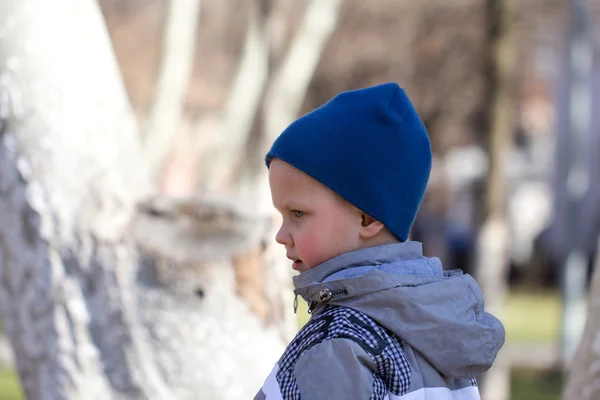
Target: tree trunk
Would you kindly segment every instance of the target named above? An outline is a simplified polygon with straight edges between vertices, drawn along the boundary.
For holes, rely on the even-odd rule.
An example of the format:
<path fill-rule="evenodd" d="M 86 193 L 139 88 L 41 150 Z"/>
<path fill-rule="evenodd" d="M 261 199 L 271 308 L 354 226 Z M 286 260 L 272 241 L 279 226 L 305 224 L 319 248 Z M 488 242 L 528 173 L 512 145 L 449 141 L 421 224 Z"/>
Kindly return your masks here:
<path fill-rule="evenodd" d="M 160 67 L 156 86 L 153 105 L 151 109 L 144 138 L 150 165 L 151 176 L 156 178 L 163 166 L 165 158 L 169 152 L 174 138 L 180 127 L 182 113 L 186 94 L 194 60 L 195 50 L 195 41 L 201 1 L 197 0 L 170 0 L 164 29 L 163 48 Z"/>
<path fill-rule="evenodd" d="M 593 278 L 590 287 L 588 299 L 587 316 L 582 336 L 568 370 L 567 380 L 563 393 L 563 400 L 573 399 L 590 400 L 600 397 L 600 372 L 597 367 L 600 357 L 600 300 L 600 250 L 600 218 L 600 115 L 593 113 L 591 117 L 591 137 L 589 149 L 589 187 L 585 199 L 581 217 L 581 238 L 592 237 L 597 239 L 596 256 Z M 596 49 L 593 65 L 592 82 L 592 105 L 591 110 L 597 109 L 600 102 L 600 60 Z"/>
<path fill-rule="evenodd" d="M 582 400 L 592 400 L 600 397 L 600 371 L 598 368 L 598 363 L 600 359 L 600 301 L 598 301 L 600 294 L 600 236 L 599 238 L 595 266 L 595 270 L 591 286 L 591 291 L 586 323 L 582 338 L 570 366 L 566 384 L 564 389 L 562 399 L 567 400 L 575 399 Z"/>
<path fill-rule="evenodd" d="M 65 0 L 51 5 L 43 1 L 6 1 L 0 7 L 0 23 L 5 35 L 0 44 L 2 80 L 2 133 L 0 139 L 0 304 L 4 325 L 15 352 L 16 364 L 25 391 L 29 399 L 113 398 L 117 393 L 129 398 L 170 398 L 152 359 L 135 314 L 131 277 L 136 261 L 134 246 L 125 234 L 138 200 L 148 194 L 150 186 L 142 171 L 144 163 L 139 154 L 135 127 L 100 13 L 94 1 Z"/>
<path fill-rule="evenodd" d="M 187 399 L 236 399 L 252 397 L 282 350 L 281 326 L 282 303 L 268 301 L 281 288 L 271 285 L 268 272 L 257 278 L 235 273 L 240 261 L 259 254 L 264 237 L 264 223 L 242 211 L 237 203 L 220 199 L 171 201 L 166 199 L 147 200 L 152 192 L 147 165 L 102 18 L 96 3 L 90 0 L 61 0 L 52 4 L 39 0 L 1 2 L 0 21 L 4 38 L 0 44 L 0 314 L 15 354 L 16 365 L 28 399 Z M 264 291 L 258 293 L 247 288 L 250 279 L 262 279 Z"/>
<path fill-rule="evenodd" d="M 486 0 L 488 53 L 485 65 L 486 85 L 485 99 L 483 103 L 488 108 L 484 111 L 483 132 L 486 136 L 486 148 L 489 164 L 485 179 L 483 209 L 480 217 L 482 221 L 477 240 L 475 275 L 485 295 L 487 309 L 501 319 L 507 290 L 507 277 L 509 257 L 508 240 L 507 201 L 508 192 L 506 170 L 506 158 L 512 136 L 514 115 L 512 90 L 515 61 L 515 50 L 510 28 L 514 10 L 514 0 Z M 489 400 L 506 400 L 509 394 L 509 379 L 510 367 L 501 353 L 492 369 L 483 376 L 482 383 L 482 398 Z"/>
<path fill-rule="evenodd" d="M 224 109 L 223 117 L 218 130 L 204 133 L 200 124 L 196 137 L 205 140 L 207 135 L 212 135 L 211 146 L 203 151 L 203 178 L 206 190 L 215 192 L 231 190 L 235 170 L 243 156 L 245 147 L 251 132 L 262 98 L 268 80 L 269 70 L 269 39 L 267 33 L 267 21 L 269 10 L 252 3 L 247 31 L 239 65 L 235 74 Z"/>
<path fill-rule="evenodd" d="M 574 0 L 569 3 L 571 20 L 566 50 L 567 69 L 566 107 L 560 110 L 566 117 L 566 129 L 558 132 L 559 140 L 563 142 L 561 147 L 557 147 L 557 159 L 562 156 L 562 163 L 557 163 L 557 174 L 561 179 L 556 180 L 556 203 L 564 207 L 555 213 L 562 218 L 562 231 L 557 232 L 566 251 L 561 255 L 562 267 L 563 321 L 562 320 L 562 353 L 564 366 L 568 367 L 573 357 L 583 332 L 585 323 L 585 297 L 588 265 L 595 241 L 595 236 L 592 240 L 592 246 L 586 245 L 590 238 L 584 235 L 592 233 L 588 223 L 593 220 L 592 216 L 583 213 L 586 192 L 590 189 L 590 175 L 588 159 L 590 155 L 590 133 L 592 92 L 591 87 L 592 48 L 589 24 L 589 8 L 587 0 Z"/>
<path fill-rule="evenodd" d="M 135 224 L 136 238 L 142 249 L 142 267 L 138 274 L 137 294 L 140 306 L 139 316 L 150 334 L 157 366 L 177 399 L 234 399 L 251 398 L 261 385 L 284 348 L 286 322 L 284 304 L 272 294 L 279 295 L 282 287 L 276 284 L 276 275 L 266 266 L 254 261 L 260 258 L 268 222 L 257 218 L 255 213 L 241 207 L 235 199 L 205 197 L 193 199 L 156 198 L 144 204 Z M 255 265 L 261 269 L 246 268 Z"/>

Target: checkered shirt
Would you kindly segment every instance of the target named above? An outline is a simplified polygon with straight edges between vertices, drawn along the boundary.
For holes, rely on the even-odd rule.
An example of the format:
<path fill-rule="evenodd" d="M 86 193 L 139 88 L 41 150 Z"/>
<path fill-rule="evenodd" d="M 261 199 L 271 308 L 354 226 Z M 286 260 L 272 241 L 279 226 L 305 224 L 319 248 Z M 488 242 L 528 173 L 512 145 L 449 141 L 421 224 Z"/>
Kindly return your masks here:
<path fill-rule="evenodd" d="M 309 321 L 300 331 L 286 349 L 279 362 L 279 369 L 276 378 L 280 388 L 283 400 L 301 400 L 294 374 L 294 366 L 299 357 L 312 346 L 331 339 L 342 338 L 353 340 L 370 355 L 376 366 L 373 376 L 373 390 L 370 400 L 382 400 L 388 392 L 398 395 L 406 394 L 409 388 L 411 380 L 411 369 L 404 354 L 402 341 L 365 314 L 348 308 L 328 305 L 315 311 Z"/>

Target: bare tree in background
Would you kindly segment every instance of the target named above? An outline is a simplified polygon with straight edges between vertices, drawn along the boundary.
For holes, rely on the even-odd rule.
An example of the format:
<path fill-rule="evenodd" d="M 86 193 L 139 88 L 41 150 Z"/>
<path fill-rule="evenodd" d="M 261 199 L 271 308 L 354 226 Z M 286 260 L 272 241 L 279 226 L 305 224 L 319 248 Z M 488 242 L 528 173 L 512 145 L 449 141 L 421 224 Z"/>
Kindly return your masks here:
<path fill-rule="evenodd" d="M 485 147 L 489 162 L 484 184 L 482 209 L 479 217 L 482 221 L 477 239 L 475 275 L 486 297 L 486 308 L 501 319 L 507 290 L 507 278 L 509 257 L 508 240 L 507 197 L 506 155 L 509 148 L 514 127 L 514 107 L 513 94 L 515 59 L 516 56 L 514 38 L 511 34 L 511 24 L 514 13 L 514 0 L 486 0 L 487 53 L 484 64 L 486 81 L 482 132 L 485 136 Z M 495 364 L 482 381 L 482 398 L 489 400 L 508 400 L 510 381 L 510 366 L 501 353 Z"/>
<path fill-rule="evenodd" d="M 201 0 L 170 0 L 165 24 L 161 63 L 155 89 L 154 102 L 151 109 L 144 138 L 146 143 L 146 152 L 150 161 L 150 175 L 155 178 L 163 166 L 165 158 L 171 148 L 172 138 L 180 126 L 185 98 L 190 78 L 195 52 L 195 39 Z"/>
<path fill-rule="evenodd" d="M 241 193 L 264 209 L 270 209 L 270 200 L 265 186 L 256 186 L 257 181 L 263 182 L 266 174 L 259 152 L 263 152 L 281 130 L 298 116 L 310 82 L 325 46 L 337 25 L 337 19 L 342 0 L 308 1 L 301 9 L 301 18 L 290 14 L 291 2 L 287 0 L 273 1 L 260 0 L 247 3 L 249 14 L 243 43 L 235 70 L 223 91 L 228 93 L 220 104 L 200 110 L 195 122 L 187 122 L 187 139 L 184 134 L 177 138 L 172 135 L 171 140 L 183 140 L 186 144 L 178 155 L 182 158 L 200 159 L 196 180 L 203 191 L 227 193 L 233 190 Z M 204 54 L 205 63 L 210 64 L 211 54 Z M 168 175 L 167 180 L 182 172 L 171 171 Z M 206 0 L 207 6 L 216 7 L 211 1 Z M 287 36 L 289 40 L 281 40 Z"/>
<path fill-rule="evenodd" d="M 203 174 L 206 190 L 217 192 L 231 188 L 234 177 L 234 173 L 244 155 L 245 147 L 253 127 L 269 77 L 271 56 L 268 23 L 270 18 L 275 18 L 272 4 L 266 4 L 262 7 L 253 2 L 251 9 L 246 35 L 239 63 L 237 67 L 218 127 L 212 131 L 208 131 L 201 128 L 196 131 L 196 141 L 204 139 L 211 134 L 214 138 L 210 142 L 210 146 L 204 148 L 202 155 Z"/>
<path fill-rule="evenodd" d="M 592 48 L 589 5 L 587 0 L 574 0 L 569 3 L 569 28 L 566 32 L 563 48 L 564 54 L 561 65 L 560 89 L 558 104 L 557 143 L 555 148 L 554 193 L 554 247 L 560 263 L 562 297 L 563 301 L 561 347 L 563 366 L 568 367 L 572 360 L 578 344 L 581 339 L 585 323 L 585 302 L 588 265 L 596 243 L 595 228 L 589 225 L 594 222 L 593 211 L 586 202 L 590 198 L 585 194 L 593 188 L 589 158 L 596 155 L 591 153 L 590 139 L 592 116 Z"/>
<path fill-rule="evenodd" d="M 581 222 L 577 227 L 579 234 L 578 238 L 582 241 L 596 238 L 596 259 L 594 267 L 594 272 L 588 296 L 587 316 L 583 333 L 573 357 L 567 368 L 568 375 L 563 394 L 563 399 L 573 399 L 590 400 L 600 397 L 600 374 L 597 367 L 600 357 L 600 313 L 598 300 L 600 292 L 600 142 L 600 116 L 597 112 L 591 114 L 590 140 L 586 150 L 588 163 L 589 185 L 586 195 L 583 200 L 579 221 Z M 590 111 L 597 109 L 600 102 L 600 59 L 597 46 L 593 51 L 593 58 L 591 78 L 591 104 Z M 580 242 L 577 249 L 589 247 Z M 595 27 L 592 21 L 590 28 Z"/>
<path fill-rule="evenodd" d="M 600 372 L 597 367 L 600 356 L 600 302 L 597 300 L 600 292 L 600 257 L 597 255 L 594 275 L 591 283 L 590 300 L 584 332 L 572 362 L 569 367 L 567 380 L 563 392 L 562 398 L 565 400 L 575 399 L 582 400 L 591 400 L 600 397 Z M 600 237 L 597 244 L 600 251 Z"/>
<path fill-rule="evenodd" d="M 261 155 L 265 155 L 269 147 L 281 132 L 299 115 L 307 90 L 324 48 L 337 25 L 337 20 L 342 0 L 310 0 L 305 13 L 284 57 L 268 84 L 261 110 L 261 116 L 260 134 L 250 138 L 257 142 L 248 144 L 249 148 Z M 241 193 L 255 200 L 258 207 L 270 209 L 270 196 L 268 188 L 268 175 L 263 162 L 263 158 L 259 156 L 248 161 L 241 173 L 239 184 Z"/>

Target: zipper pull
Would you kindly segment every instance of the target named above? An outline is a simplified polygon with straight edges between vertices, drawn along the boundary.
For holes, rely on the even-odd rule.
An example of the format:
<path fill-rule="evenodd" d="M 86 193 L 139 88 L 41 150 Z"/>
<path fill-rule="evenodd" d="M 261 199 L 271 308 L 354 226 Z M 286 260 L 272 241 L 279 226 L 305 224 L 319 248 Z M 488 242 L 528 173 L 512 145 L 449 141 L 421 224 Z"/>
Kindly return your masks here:
<path fill-rule="evenodd" d="M 308 314 L 312 314 L 312 312 L 317 304 L 317 302 L 315 301 L 311 301 L 308 308 L 307 312 Z"/>
<path fill-rule="evenodd" d="M 294 314 L 298 313 L 297 312 L 298 302 L 298 298 L 297 300 L 298 295 L 296 292 L 295 294 L 293 306 Z"/>
<path fill-rule="evenodd" d="M 327 302 L 333 298 L 333 296 L 329 288 L 325 288 L 321 290 L 319 294 L 319 300 L 324 303 Z"/>

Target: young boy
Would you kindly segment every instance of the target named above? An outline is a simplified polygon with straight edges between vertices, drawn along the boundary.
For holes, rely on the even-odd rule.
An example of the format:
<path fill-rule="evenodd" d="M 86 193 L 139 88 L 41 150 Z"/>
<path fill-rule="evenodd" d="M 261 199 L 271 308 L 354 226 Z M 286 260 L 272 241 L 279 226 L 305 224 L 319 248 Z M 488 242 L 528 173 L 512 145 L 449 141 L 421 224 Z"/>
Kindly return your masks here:
<path fill-rule="evenodd" d="M 323 106 L 296 120 L 276 140 L 266 157 L 273 203 L 284 219 L 275 240 L 285 246 L 293 268 L 301 273 L 294 277 L 295 292 L 308 302 L 312 316 L 287 348 L 255 399 L 349 400 L 386 399 L 407 400 L 480 399 L 475 377 L 489 369 L 504 341 L 504 330 L 500 321 L 484 311 L 482 294 L 475 280 L 459 271 L 443 271 L 439 259 L 423 257 L 421 243 L 407 241 L 409 231 L 423 197 L 431 167 L 431 149 L 426 130 L 404 91 L 395 84 L 388 84 L 342 93 Z"/>

